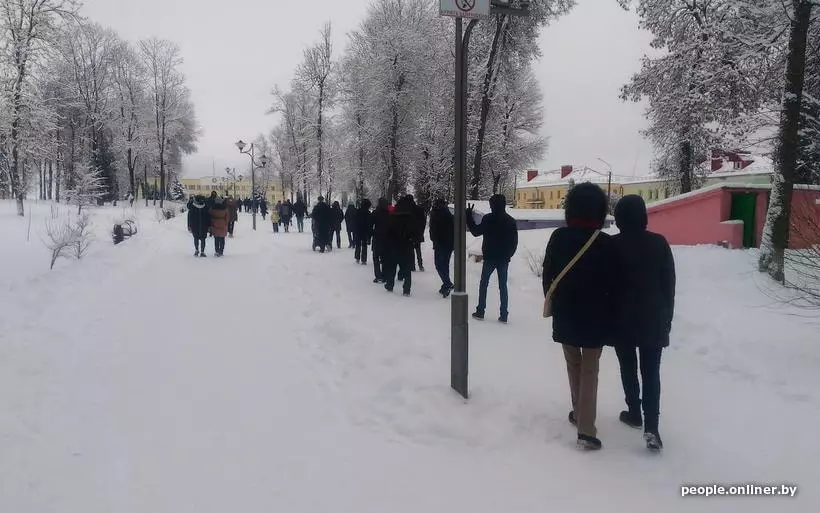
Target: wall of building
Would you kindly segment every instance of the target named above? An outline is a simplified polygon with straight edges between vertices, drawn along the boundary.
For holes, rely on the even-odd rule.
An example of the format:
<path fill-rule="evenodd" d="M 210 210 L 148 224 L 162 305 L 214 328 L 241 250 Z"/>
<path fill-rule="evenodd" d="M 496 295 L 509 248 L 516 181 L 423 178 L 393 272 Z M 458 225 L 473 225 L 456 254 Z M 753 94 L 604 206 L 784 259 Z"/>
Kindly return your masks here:
<path fill-rule="evenodd" d="M 791 249 L 806 249 L 820 244 L 820 191 L 814 190 L 801 190 L 799 189 L 794 191 L 792 208 L 790 242 Z"/>
<path fill-rule="evenodd" d="M 723 190 L 718 189 L 710 192 L 695 195 L 648 209 L 649 215 L 648 229 L 665 236 L 671 245 L 679 245 L 715 244 L 730 238 L 736 238 L 735 232 L 737 225 L 732 224 L 722 225 L 722 221 L 728 220 L 731 204 L 729 195 L 725 194 Z M 742 224 L 740 230 L 740 239 L 742 242 Z"/>
<path fill-rule="evenodd" d="M 248 180 L 236 181 L 222 181 L 220 178 L 216 183 L 210 178 L 187 179 L 183 178 L 181 182 L 185 188 L 188 195 L 194 195 L 199 194 L 206 195 L 210 195 L 211 191 L 216 191 L 220 194 L 225 195 L 225 194 L 244 198 L 251 196 L 251 182 Z M 286 196 L 283 196 L 283 191 L 279 183 L 273 181 L 267 183 L 266 199 L 280 200 L 284 197 L 289 197 L 289 191 L 285 190 L 284 192 Z M 257 190 L 261 187 L 258 183 Z"/>

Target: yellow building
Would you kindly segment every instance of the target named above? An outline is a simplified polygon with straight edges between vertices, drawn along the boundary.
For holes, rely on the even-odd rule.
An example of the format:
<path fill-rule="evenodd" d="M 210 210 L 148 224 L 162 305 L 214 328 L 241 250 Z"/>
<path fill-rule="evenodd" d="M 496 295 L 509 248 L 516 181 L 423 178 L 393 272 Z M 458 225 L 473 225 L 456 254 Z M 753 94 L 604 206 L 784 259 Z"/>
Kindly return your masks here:
<path fill-rule="evenodd" d="M 180 180 L 185 189 L 187 195 L 210 195 L 212 191 L 216 191 L 219 195 L 246 198 L 251 196 L 251 181 L 246 179 L 235 181 L 228 177 L 204 177 L 202 178 L 184 178 Z M 277 180 L 257 180 L 256 185 L 257 193 L 264 194 L 267 200 L 282 200 L 291 196 L 289 190 L 283 190 L 281 182 Z"/>

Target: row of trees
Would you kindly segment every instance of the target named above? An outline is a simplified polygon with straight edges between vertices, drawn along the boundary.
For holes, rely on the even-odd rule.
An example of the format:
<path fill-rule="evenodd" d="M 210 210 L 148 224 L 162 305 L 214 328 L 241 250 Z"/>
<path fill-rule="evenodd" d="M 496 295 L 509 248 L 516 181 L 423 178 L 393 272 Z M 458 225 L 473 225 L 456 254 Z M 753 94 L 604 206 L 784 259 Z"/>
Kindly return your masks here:
<path fill-rule="evenodd" d="M 111 200 L 148 186 L 149 178 L 158 178 L 161 201 L 173 178 L 180 173 L 183 155 L 194 151 L 199 134 L 193 105 L 180 68 L 182 61 L 178 46 L 170 41 L 158 39 L 143 40 L 135 44 L 121 39 L 115 32 L 81 16 L 79 2 L 75 0 L 0 0 L 0 194 L 15 196 L 19 215 L 24 213 L 23 200 L 37 183 L 39 198 L 59 200 L 92 182 L 96 190 L 82 192 Z"/>
<path fill-rule="evenodd" d="M 272 111 L 279 119 L 269 138 L 283 186 L 295 189 L 309 199 L 312 191 L 329 196 L 335 191 L 352 191 L 358 196 L 382 196 L 394 199 L 412 191 L 423 201 L 433 197 L 452 198 L 454 130 L 454 30 L 452 21 L 438 15 L 438 2 L 431 0 L 377 0 L 372 4 L 362 24 L 350 34 L 342 56 L 335 56 L 330 23 L 324 26 L 318 42 L 304 51 L 304 58 L 287 89 L 275 88 Z M 537 39 L 541 28 L 570 10 L 573 0 L 540 0 L 531 2 L 530 17 L 520 18 L 497 14 L 475 26 L 469 36 L 468 149 L 469 196 L 475 199 L 506 189 L 515 178 L 516 171 L 540 159 L 547 145 L 540 133 L 543 118 L 541 93 L 530 65 L 539 54 Z"/>
<path fill-rule="evenodd" d="M 642 68 L 623 89 L 622 98 L 630 100 L 648 100 L 649 127 L 646 133 L 656 149 L 655 169 L 679 192 L 689 192 L 698 186 L 700 162 L 708 159 L 713 149 L 756 147 L 773 154 L 776 167 L 770 205 L 759 264 L 760 269 L 784 283 L 784 253 L 788 245 L 792 191 L 795 184 L 820 184 L 820 5 L 820 0 L 618 0 L 623 7 L 635 9 L 641 20 L 641 26 L 653 34 L 652 47 L 659 51 L 657 57 L 644 57 Z"/>

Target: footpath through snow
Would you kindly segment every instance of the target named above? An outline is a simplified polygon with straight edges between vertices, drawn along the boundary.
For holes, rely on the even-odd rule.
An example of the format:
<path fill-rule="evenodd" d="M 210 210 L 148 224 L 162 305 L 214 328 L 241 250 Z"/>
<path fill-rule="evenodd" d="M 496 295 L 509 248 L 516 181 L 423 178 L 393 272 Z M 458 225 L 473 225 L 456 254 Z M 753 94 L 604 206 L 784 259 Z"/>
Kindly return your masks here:
<path fill-rule="evenodd" d="M 820 507 L 820 448 L 812 429 L 820 419 L 820 350 L 817 324 L 773 303 L 761 290 L 749 253 L 708 248 L 676 248 L 679 290 L 672 346 L 664 356 L 661 430 L 666 446 L 662 455 L 648 454 L 639 434 L 616 421 L 623 402 L 614 352 L 605 350 L 600 378 L 599 429 L 605 448 L 599 453 L 579 453 L 574 447 L 575 433 L 566 420 L 569 400 L 561 348 L 551 341 L 549 322 L 540 318 L 541 286 L 520 252 L 511 269 L 511 324 L 471 323 L 471 400 L 465 403 L 449 390 L 449 303 L 439 298 L 430 247 L 426 245 L 427 272 L 414 274 L 413 297 L 405 298 L 372 284 L 372 268 L 354 265 L 351 250 L 322 255 L 310 250 L 310 234 L 272 234 L 267 221 L 251 234 L 249 216 L 243 216 L 223 259 L 196 259 L 182 219 L 155 225 L 124 244 L 58 267 L 0 288 L 0 511 L 18 513 L 193 513 L 256 512 L 355 513 L 467 511 L 481 513 L 625 511 L 644 512 L 809 512 Z M 680 497 L 682 484 L 797 484 L 797 497 Z M 522 244 L 540 253 L 550 233 L 522 233 Z M 474 303 L 479 266 L 470 263 L 470 294 Z M 491 285 L 489 318 L 494 318 L 497 292 Z M 22 222 L 2 212 L 0 228 Z"/>

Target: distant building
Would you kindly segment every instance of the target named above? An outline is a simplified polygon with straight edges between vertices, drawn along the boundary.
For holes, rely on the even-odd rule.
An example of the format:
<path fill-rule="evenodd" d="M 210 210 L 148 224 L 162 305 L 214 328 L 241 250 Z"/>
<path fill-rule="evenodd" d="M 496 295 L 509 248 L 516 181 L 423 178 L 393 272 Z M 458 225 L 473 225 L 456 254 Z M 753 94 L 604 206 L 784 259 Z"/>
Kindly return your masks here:
<path fill-rule="evenodd" d="M 247 179 L 233 181 L 230 177 L 204 177 L 202 178 L 184 178 L 180 180 L 184 187 L 187 195 L 210 195 L 213 190 L 224 196 L 231 196 L 245 198 L 251 196 L 251 181 Z M 264 195 L 266 199 L 275 201 L 290 198 L 290 190 L 282 190 L 282 183 L 278 180 L 270 180 L 266 182 L 263 180 L 257 180 L 256 185 L 257 192 Z"/>

